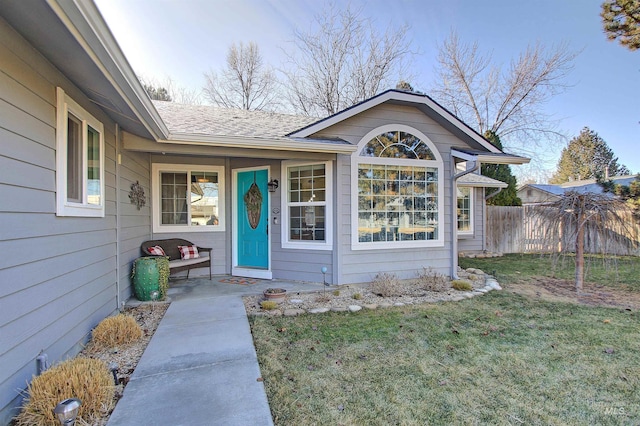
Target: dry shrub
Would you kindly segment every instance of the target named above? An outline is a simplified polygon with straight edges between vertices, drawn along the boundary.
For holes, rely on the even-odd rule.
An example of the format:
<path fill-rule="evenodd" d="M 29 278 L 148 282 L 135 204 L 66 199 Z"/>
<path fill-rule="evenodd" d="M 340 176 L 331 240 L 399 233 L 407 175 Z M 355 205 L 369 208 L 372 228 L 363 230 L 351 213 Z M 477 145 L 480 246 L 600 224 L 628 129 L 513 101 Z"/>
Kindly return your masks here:
<path fill-rule="evenodd" d="M 402 289 L 400 281 L 395 274 L 383 273 L 378 273 L 373 280 L 371 284 L 371 291 L 378 296 L 387 297 L 399 296 L 402 295 Z"/>
<path fill-rule="evenodd" d="M 462 291 L 468 291 L 472 290 L 472 285 L 470 284 L 472 283 L 467 280 L 458 279 L 451 282 L 452 286 L 455 290 Z"/>
<path fill-rule="evenodd" d="M 123 314 L 118 315 L 106 318 L 97 325 L 92 334 L 92 340 L 95 345 L 108 348 L 123 344 L 134 342 L 142 337 L 143 333 L 141 328 L 133 317 Z"/>
<path fill-rule="evenodd" d="M 416 282 L 417 285 L 425 290 L 435 292 L 443 292 L 448 290 L 451 286 L 450 279 L 429 267 L 430 268 L 423 268 L 422 271 L 417 273 Z"/>
<path fill-rule="evenodd" d="M 59 422 L 52 411 L 59 402 L 68 398 L 77 398 L 81 400 L 81 404 L 76 424 L 93 424 L 112 409 L 115 391 L 114 380 L 112 374 L 105 363 L 99 359 L 81 358 L 74 358 L 51 368 L 33 379 L 28 388 L 28 394 L 21 412 L 15 419 L 15 426 L 59 426 Z"/>
<path fill-rule="evenodd" d="M 260 302 L 261 308 L 264 310 L 273 310 L 279 307 L 278 302 L 266 300 L 268 301 L 264 301 Z"/>

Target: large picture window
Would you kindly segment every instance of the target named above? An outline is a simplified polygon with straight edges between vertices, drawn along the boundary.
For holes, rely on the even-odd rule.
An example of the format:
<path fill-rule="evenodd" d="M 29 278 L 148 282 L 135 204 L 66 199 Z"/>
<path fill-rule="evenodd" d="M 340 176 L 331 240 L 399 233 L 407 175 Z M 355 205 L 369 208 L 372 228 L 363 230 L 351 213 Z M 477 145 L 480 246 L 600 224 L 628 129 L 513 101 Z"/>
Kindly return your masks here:
<path fill-rule="evenodd" d="M 57 167 L 57 216 L 78 216 L 103 217 L 105 212 L 104 187 L 104 133 L 103 124 L 96 119 L 83 108 L 65 94 L 62 88 L 57 88 L 57 99 L 56 159 Z"/>
<path fill-rule="evenodd" d="M 290 248 L 331 249 L 332 222 L 331 205 L 332 194 L 331 187 L 331 162 L 313 163 L 283 162 L 283 180 L 285 184 L 283 192 L 283 247 Z"/>
<path fill-rule="evenodd" d="M 354 229 L 352 241 L 354 249 L 441 245 L 443 240 L 442 231 L 442 164 L 440 157 L 432 143 L 422 134 L 406 126 L 398 125 L 383 127 L 365 137 L 354 155 L 354 193 L 352 197 L 354 210 Z"/>
<path fill-rule="evenodd" d="M 212 166 L 195 166 L 160 164 L 153 164 L 154 218 L 153 224 L 154 232 L 210 231 L 223 230 L 224 199 L 223 194 L 223 168 Z"/>

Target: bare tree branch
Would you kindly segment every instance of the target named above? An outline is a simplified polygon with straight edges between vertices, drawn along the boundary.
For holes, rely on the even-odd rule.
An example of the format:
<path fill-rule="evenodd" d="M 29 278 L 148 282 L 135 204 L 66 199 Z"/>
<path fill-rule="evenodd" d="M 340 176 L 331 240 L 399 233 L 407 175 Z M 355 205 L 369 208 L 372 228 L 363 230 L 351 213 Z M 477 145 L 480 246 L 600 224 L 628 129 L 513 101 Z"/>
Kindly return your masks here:
<path fill-rule="evenodd" d="M 438 78 L 433 93 L 440 101 L 462 119 L 472 125 L 481 133 L 488 130 L 496 133 L 504 142 L 506 148 L 517 150 L 545 140 L 551 140 L 562 134 L 557 129 L 557 121 L 543 111 L 543 107 L 551 98 L 567 88 L 565 81 L 572 68 L 577 53 L 570 52 L 566 44 L 559 44 L 548 49 L 539 44 L 529 47 L 505 70 L 490 66 L 492 56 L 480 54 L 477 42 L 471 45 L 460 42 L 456 33 L 452 32 L 447 40 L 439 46 L 438 65 L 436 71 Z"/>
<path fill-rule="evenodd" d="M 293 44 L 296 53 L 288 52 L 289 69 L 283 71 L 288 81 L 287 94 L 289 102 L 296 111 L 308 115 L 330 115 L 375 95 L 385 87 L 394 87 L 400 74 L 404 71 L 403 62 L 410 53 L 409 46 L 406 36 L 408 28 L 405 26 L 395 29 L 388 28 L 383 32 L 350 8 L 340 11 L 332 4 L 322 15 L 316 17 L 317 30 L 295 30 Z"/>
<path fill-rule="evenodd" d="M 279 108 L 278 95 L 278 82 L 273 70 L 265 66 L 257 44 L 251 42 L 245 46 L 241 41 L 239 45 L 233 44 L 229 47 L 226 60 L 226 67 L 220 72 L 212 70 L 205 74 L 205 86 L 203 90 L 206 97 L 212 104 L 229 108 L 235 108 L 247 110 L 275 110 Z"/>

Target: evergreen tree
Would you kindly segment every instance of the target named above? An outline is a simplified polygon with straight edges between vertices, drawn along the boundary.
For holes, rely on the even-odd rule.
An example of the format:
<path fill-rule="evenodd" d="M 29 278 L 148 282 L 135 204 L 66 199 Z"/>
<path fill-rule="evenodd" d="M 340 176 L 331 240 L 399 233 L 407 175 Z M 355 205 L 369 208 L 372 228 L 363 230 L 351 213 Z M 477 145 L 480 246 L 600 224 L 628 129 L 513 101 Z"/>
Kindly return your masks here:
<path fill-rule="evenodd" d="M 503 189 L 501 192 L 487 200 L 487 205 L 506 206 L 519 206 L 523 204 L 517 194 L 517 181 L 515 177 L 512 173 L 509 165 L 499 164 L 482 164 L 481 169 L 482 175 L 507 183 L 508 187 Z M 497 148 L 502 149 L 502 144 L 498 135 L 492 131 L 487 131 L 484 136 Z M 487 189 L 487 196 L 493 192 L 498 190 Z"/>
<path fill-rule="evenodd" d="M 584 127 L 578 136 L 573 138 L 566 147 L 562 150 L 560 159 L 558 163 L 557 170 L 552 177 L 549 182 L 555 184 L 560 184 L 570 181 L 597 178 L 603 179 L 607 176 L 619 176 L 629 174 L 629 171 L 627 167 L 618 163 L 618 158 L 614 154 L 605 141 L 595 132 L 586 127 Z"/>
<path fill-rule="evenodd" d="M 156 87 L 153 84 L 142 82 L 143 87 L 151 99 L 154 100 L 167 101 L 171 103 L 172 99 L 168 92 L 165 88 L 160 86 Z"/>
<path fill-rule="evenodd" d="M 640 0 L 606 0 L 602 5 L 602 10 L 601 15 L 605 32 L 609 40 L 614 40 L 618 39 L 619 43 L 631 50 L 635 50 L 640 48 Z"/>

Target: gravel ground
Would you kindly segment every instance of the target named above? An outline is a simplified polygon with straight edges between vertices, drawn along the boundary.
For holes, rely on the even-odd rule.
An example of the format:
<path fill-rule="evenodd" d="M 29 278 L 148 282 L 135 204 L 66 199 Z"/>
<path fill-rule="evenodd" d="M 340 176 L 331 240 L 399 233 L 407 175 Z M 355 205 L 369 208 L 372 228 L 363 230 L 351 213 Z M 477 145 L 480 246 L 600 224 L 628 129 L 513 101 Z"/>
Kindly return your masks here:
<path fill-rule="evenodd" d="M 457 300 L 464 298 L 464 293 L 451 288 L 451 282 L 447 281 L 438 286 L 439 291 L 428 290 L 433 287 L 433 280 L 421 281 L 415 279 L 399 281 L 394 287 L 394 296 L 384 297 L 376 293 L 371 283 L 353 285 L 333 286 L 327 287 L 325 291 L 288 293 L 284 301 L 280 302 L 276 309 L 266 311 L 262 309 L 260 303 L 265 300 L 263 296 L 249 296 L 244 298 L 245 307 L 248 315 L 284 315 L 287 311 L 301 313 L 299 310 L 307 311 L 319 308 L 326 308 L 332 310 L 342 310 L 347 309 L 351 306 L 358 306 L 370 309 L 401 304 L 405 305 Z M 474 290 L 485 287 L 485 275 L 480 270 L 459 271 L 461 277 L 470 281 Z"/>
<path fill-rule="evenodd" d="M 80 352 L 78 356 L 103 360 L 108 365 L 112 363 L 118 364 L 118 373 L 117 371 L 118 384 L 116 387 L 115 403 L 121 398 L 124 388 L 129 381 L 130 377 L 143 353 L 157 328 L 170 303 L 162 302 L 153 303 L 145 303 L 135 307 L 125 308 L 124 313 L 132 316 L 141 327 L 143 331 L 143 337 L 134 342 L 116 347 L 107 349 L 98 347 L 90 341 L 84 349 Z M 94 425 L 99 426 L 107 424 L 110 413 Z"/>

